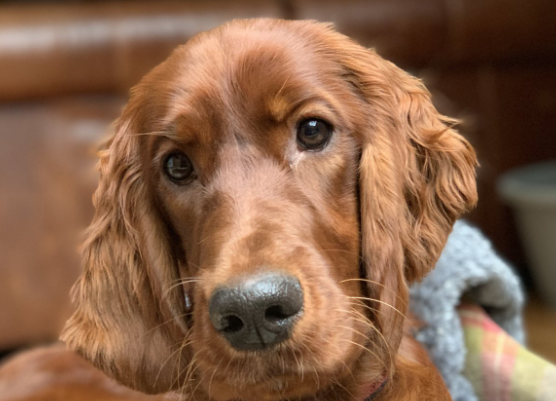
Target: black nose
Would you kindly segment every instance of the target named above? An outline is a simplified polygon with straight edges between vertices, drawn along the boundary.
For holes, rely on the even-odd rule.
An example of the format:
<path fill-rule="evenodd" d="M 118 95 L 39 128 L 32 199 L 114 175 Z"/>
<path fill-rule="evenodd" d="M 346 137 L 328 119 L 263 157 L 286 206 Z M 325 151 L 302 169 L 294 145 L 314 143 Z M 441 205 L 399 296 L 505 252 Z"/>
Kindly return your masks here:
<path fill-rule="evenodd" d="M 218 332 L 226 338 L 233 347 L 239 350 L 253 350 L 262 349 L 286 340 L 290 335 L 297 318 L 301 314 L 303 305 L 303 292 L 298 280 L 294 277 L 277 273 L 268 273 L 245 278 L 235 287 L 220 287 L 215 290 L 209 301 L 209 313 L 212 323 Z"/>

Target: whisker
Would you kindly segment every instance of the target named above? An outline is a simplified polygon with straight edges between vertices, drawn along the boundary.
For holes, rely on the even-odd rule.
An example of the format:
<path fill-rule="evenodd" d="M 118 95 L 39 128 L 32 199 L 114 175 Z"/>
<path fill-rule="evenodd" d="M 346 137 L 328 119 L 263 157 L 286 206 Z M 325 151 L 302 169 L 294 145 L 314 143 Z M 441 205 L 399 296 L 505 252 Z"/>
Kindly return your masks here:
<path fill-rule="evenodd" d="M 301 379 L 303 382 L 304 375 L 304 371 L 303 366 L 300 361 L 297 357 L 295 350 L 290 350 L 291 353 L 301 374 Z"/>
<path fill-rule="evenodd" d="M 353 308 L 352 307 L 353 311 L 342 311 L 344 312 L 353 314 L 357 316 L 360 316 L 366 320 L 366 322 L 363 322 L 359 319 L 355 319 L 365 324 L 380 336 L 381 341 L 382 345 L 371 342 L 375 347 L 379 348 L 379 347 L 386 350 L 388 354 L 388 361 L 390 364 L 393 360 L 393 356 L 392 351 L 388 342 L 384 336 L 377 327 L 373 324 L 360 312 Z M 341 326 L 359 334 L 367 339 L 367 336 L 352 328 L 351 327 Z"/>
<path fill-rule="evenodd" d="M 192 312 L 187 312 L 189 313 L 180 314 L 173 317 L 153 327 L 144 333 L 142 334 L 141 338 L 151 333 L 155 330 L 163 326 L 172 322 L 177 318 L 180 318 L 188 316 L 192 314 Z"/>
<path fill-rule="evenodd" d="M 192 394 L 195 400 L 196 400 L 196 394 L 197 390 L 202 383 L 204 379 L 202 376 L 193 390 L 192 393 Z"/>
<path fill-rule="evenodd" d="M 232 362 L 232 358 L 231 359 L 230 357 L 227 365 L 225 369 L 224 368 L 224 372 L 227 372 L 229 370 L 231 362 Z"/>
<path fill-rule="evenodd" d="M 166 365 L 173 357 L 176 353 L 181 352 L 185 347 L 189 345 L 189 344 L 186 339 L 190 336 L 186 335 L 181 345 L 177 349 L 170 353 L 170 354 L 162 364 L 159 368 L 159 369 L 155 378 L 154 384 L 155 386 L 157 382 L 163 369 Z"/>
<path fill-rule="evenodd" d="M 393 359 L 393 355 L 392 353 L 389 345 L 383 334 L 378 329 L 375 325 L 369 322 L 369 327 L 370 327 L 379 335 L 387 349 L 389 357 L 389 361 L 390 363 Z M 360 316 L 368 321 L 368 317 L 367 319 L 362 313 L 358 311 L 354 308 L 352 308 L 352 313 L 353 313 Z"/>
<path fill-rule="evenodd" d="M 176 382 L 179 383 L 179 377 L 181 373 L 182 358 L 183 352 L 180 352 L 177 363 L 177 365 Z M 183 350 L 184 348 L 192 343 L 194 343 L 197 341 L 189 340 L 189 338 L 192 334 L 192 330 L 189 330 L 187 334 L 182 343 L 181 349 Z M 173 367 L 172 371 L 172 375 L 173 375 L 174 369 Z M 172 385 L 173 387 L 174 380 L 172 380 Z"/>
<path fill-rule="evenodd" d="M 355 382 L 355 378 L 351 369 L 342 358 L 341 361 L 344 366 L 347 370 L 350 375 L 354 380 Z M 331 345 L 334 345 L 331 341 L 324 338 L 322 338 L 323 341 Z"/>
<path fill-rule="evenodd" d="M 374 324 L 367 318 L 363 315 L 359 313 L 360 317 L 361 316 L 366 320 L 358 319 L 353 319 L 360 322 L 370 327 L 373 327 L 374 329 Z M 342 309 L 334 309 L 334 311 L 338 312 L 342 312 L 351 314 L 355 314 L 353 313 L 356 312 L 356 310 L 350 311 Z M 352 303 L 349 304 L 352 305 Z"/>
<path fill-rule="evenodd" d="M 182 375 L 184 371 L 189 370 L 193 361 L 195 357 L 200 351 L 200 349 L 183 369 L 181 367 L 181 358 L 182 354 L 180 353 L 177 363 L 178 364 L 176 378 L 172 380 L 172 382 L 170 388 L 174 387 L 174 383 L 179 383 L 180 376 Z M 185 389 L 186 385 L 187 385 L 186 381 L 186 377 L 184 377 L 184 379 L 183 383 L 178 387 L 181 389 Z M 182 349 L 186 346 L 190 344 L 190 342 L 183 347 L 181 347 Z"/>
<path fill-rule="evenodd" d="M 166 289 L 161 296 L 161 301 L 168 295 L 170 291 L 182 285 L 187 284 L 193 282 L 198 282 L 201 280 L 195 279 L 188 280 L 184 279 L 179 281 L 175 284 Z"/>
<path fill-rule="evenodd" d="M 352 306 L 360 306 L 365 308 L 377 314 L 384 313 L 385 313 L 385 311 L 374 308 L 364 303 L 363 301 L 359 300 L 349 300 L 348 303 Z"/>
<path fill-rule="evenodd" d="M 348 394 L 349 394 L 352 399 L 355 400 L 357 399 L 355 395 L 351 392 L 343 385 L 337 380 L 332 380 L 332 382 L 342 389 Z"/>
<path fill-rule="evenodd" d="M 170 281 L 170 284 L 180 283 L 184 281 L 184 280 L 188 280 L 188 282 L 197 282 L 202 280 L 198 277 L 187 277 L 183 278 L 181 277 Z"/>
<path fill-rule="evenodd" d="M 407 320 L 407 316 L 400 311 L 392 305 L 386 302 L 377 299 L 365 297 L 353 296 L 348 296 L 348 298 L 353 299 L 360 300 L 364 300 L 372 302 L 376 302 L 389 307 L 391 308 L 398 313 Z M 372 310 L 374 309 L 368 306 L 363 304 L 365 306 Z"/>
<path fill-rule="evenodd" d="M 186 369 L 187 369 L 184 378 L 180 387 L 181 389 L 185 390 L 186 386 L 190 385 L 191 378 L 197 368 L 195 363 L 198 355 L 201 351 L 202 350 L 198 350 L 194 355 L 188 365 Z M 183 370 L 179 372 L 177 379 L 179 380 L 179 375 L 180 377 L 183 372 Z"/>
<path fill-rule="evenodd" d="M 339 311 L 360 317 L 361 318 L 355 318 L 353 319 L 365 325 L 371 329 L 379 335 L 384 344 L 388 349 L 389 356 L 391 354 L 390 349 L 388 343 L 381 332 L 380 331 L 370 320 L 361 313 L 354 308 L 353 309 L 353 306 L 351 311 L 340 309 L 336 309 L 336 311 Z"/>
<path fill-rule="evenodd" d="M 385 285 L 376 281 L 367 279 L 359 278 L 352 278 L 350 279 L 346 279 L 339 282 L 339 283 L 343 283 L 352 281 L 356 281 L 365 282 L 380 286 L 381 287 L 393 294 L 397 297 L 399 301 L 400 301 L 407 307 L 408 305 L 406 301 L 400 297 L 398 293 L 394 290 L 385 286 Z"/>
<path fill-rule="evenodd" d="M 315 373 L 315 377 L 317 382 L 317 391 L 320 390 L 320 378 L 319 373 L 316 368 L 317 367 L 313 365 L 313 369 Z"/>
<path fill-rule="evenodd" d="M 219 367 L 222 362 L 222 358 L 214 370 L 213 375 L 212 373 L 211 378 L 209 382 L 208 389 L 208 396 L 210 400 L 211 398 L 211 388 L 212 382 L 217 371 Z"/>
<path fill-rule="evenodd" d="M 382 360 L 379 356 L 366 347 L 356 342 L 350 340 L 344 339 L 342 339 L 342 340 L 357 346 L 368 352 L 373 355 L 376 359 L 378 361 L 382 364 L 386 371 L 388 370 L 388 369 Z"/>
<path fill-rule="evenodd" d="M 342 325 L 338 325 L 338 327 L 341 327 L 349 330 L 354 333 L 358 334 L 362 337 L 367 340 L 369 340 L 369 339 L 366 334 L 362 333 L 359 331 L 351 327 Z"/>

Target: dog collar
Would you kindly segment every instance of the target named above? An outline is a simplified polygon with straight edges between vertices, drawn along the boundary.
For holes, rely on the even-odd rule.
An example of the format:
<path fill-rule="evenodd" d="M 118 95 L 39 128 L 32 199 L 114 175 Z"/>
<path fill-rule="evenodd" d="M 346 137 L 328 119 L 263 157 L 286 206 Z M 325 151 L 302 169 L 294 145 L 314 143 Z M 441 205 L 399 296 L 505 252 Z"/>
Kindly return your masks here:
<path fill-rule="evenodd" d="M 369 394 L 364 399 L 363 401 L 371 401 L 375 399 L 383 389 L 387 383 L 389 378 L 385 377 L 384 378 L 374 383 L 373 383 L 366 389 L 365 394 Z"/>

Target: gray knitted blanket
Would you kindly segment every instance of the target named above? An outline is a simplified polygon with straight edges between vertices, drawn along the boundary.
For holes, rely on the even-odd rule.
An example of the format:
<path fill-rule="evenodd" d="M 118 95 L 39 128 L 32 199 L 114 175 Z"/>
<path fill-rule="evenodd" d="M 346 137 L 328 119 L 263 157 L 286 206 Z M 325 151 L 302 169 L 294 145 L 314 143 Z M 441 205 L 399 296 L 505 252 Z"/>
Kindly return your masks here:
<path fill-rule="evenodd" d="M 521 313 L 524 299 L 519 280 L 510 268 L 496 253 L 489 242 L 479 230 L 460 220 L 456 225 L 440 258 L 435 269 L 422 281 L 411 288 L 411 310 L 425 325 L 417 334 L 417 339 L 427 348 L 432 359 L 440 371 L 455 401 L 478 401 L 470 382 L 463 376 L 466 352 L 463 332 L 456 308 L 465 294 L 465 299 L 484 307 L 494 321 L 508 333 L 518 341 L 523 342 L 524 337 Z"/>

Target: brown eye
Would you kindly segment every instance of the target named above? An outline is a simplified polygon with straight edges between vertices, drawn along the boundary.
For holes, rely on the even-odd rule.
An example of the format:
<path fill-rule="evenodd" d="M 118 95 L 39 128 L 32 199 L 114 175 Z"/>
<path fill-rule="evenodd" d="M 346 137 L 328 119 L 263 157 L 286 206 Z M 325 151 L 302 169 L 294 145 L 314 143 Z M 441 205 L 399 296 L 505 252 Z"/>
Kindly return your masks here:
<path fill-rule="evenodd" d="M 188 180 L 192 178 L 194 171 L 192 163 L 186 155 L 180 152 L 179 152 L 169 154 L 165 159 L 164 164 L 164 169 L 166 174 L 171 180 L 177 184 L 184 184 L 188 182 Z"/>
<path fill-rule="evenodd" d="M 332 127 L 326 122 L 322 120 L 314 118 L 310 118 L 302 121 L 298 126 L 297 135 L 297 141 L 307 150 L 320 150 L 326 146 L 332 134 Z"/>

